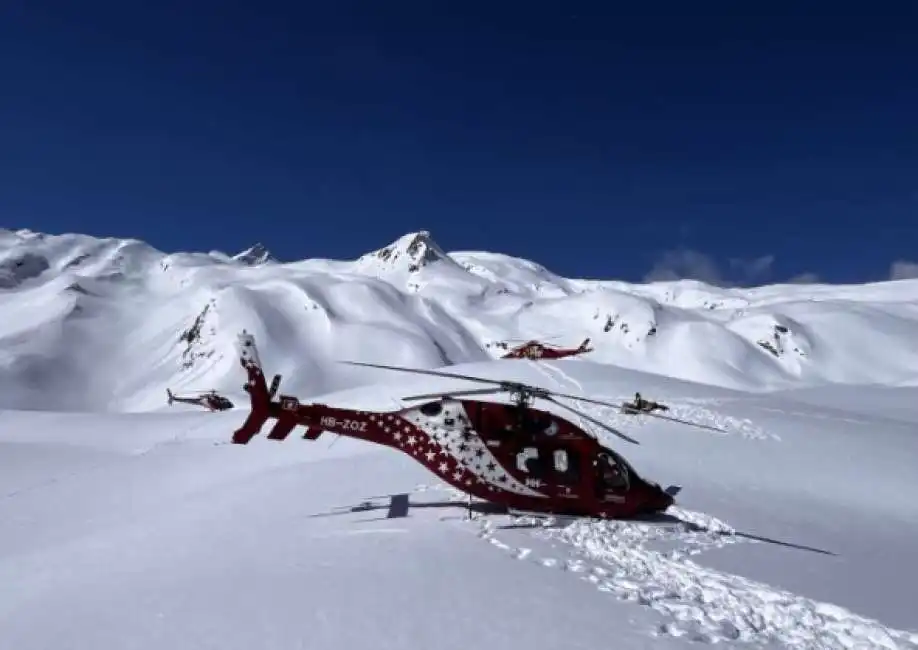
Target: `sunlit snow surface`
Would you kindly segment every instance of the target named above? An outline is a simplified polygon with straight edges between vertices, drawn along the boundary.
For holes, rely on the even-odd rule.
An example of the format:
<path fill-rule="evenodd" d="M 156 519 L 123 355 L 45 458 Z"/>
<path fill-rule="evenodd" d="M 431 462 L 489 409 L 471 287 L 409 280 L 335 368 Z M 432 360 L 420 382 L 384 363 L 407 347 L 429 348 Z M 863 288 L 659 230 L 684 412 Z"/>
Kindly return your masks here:
<path fill-rule="evenodd" d="M 0 231 L 0 520 L 0 648 L 22 650 L 296 649 L 665 648 L 715 643 L 729 647 L 848 648 L 918 648 L 918 345 L 918 282 L 902 282 L 854 287 L 798 286 L 726 291 L 690 282 L 643 286 L 561 279 L 533 263 L 488 253 L 446 254 L 428 239 L 411 236 L 353 263 L 322 260 L 250 266 L 220 253 L 164 255 L 139 242 Z M 219 388 L 244 407 L 243 376 L 231 343 L 243 326 L 256 335 L 267 373 L 284 373 L 283 391 L 341 406 L 395 411 L 402 395 L 468 386 L 461 381 L 346 367 L 338 359 L 439 367 L 479 376 L 521 380 L 569 393 L 620 401 L 637 391 L 671 405 L 673 415 L 724 428 L 720 434 L 568 401 L 638 438 L 639 447 L 608 439 L 650 480 L 683 486 L 677 506 L 652 522 L 599 522 L 467 514 L 464 500 L 402 454 L 325 434 L 317 442 L 255 440 L 245 448 L 227 443 L 246 410 L 214 414 L 164 405 L 166 389 Z M 594 356 L 553 362 L 497 361 L 488 341 L 562 333 L 564 345 L 594 338 Z M 755 342 L 774 333 L 776 324 L 789 329 L 777 357 Z M 210 304 L 194 345 L 178 338 Z M 647 338 L 648 318 L 658 330 Z"/>
<path fill-rule="evenodd" d="M 240 399 L 238 367 L 233 349 L 236 334 L 244 328 L 256 335 L 267 371 L 285 375 L 283 389 L 299 395 L 314 395 L 387 379 L 337 362 L 346 359 L 430 368 L 495 359 L 507 350 L 497 345 L 507 340 L 549 339 L 549 343 L 571 347 L 590 337 L 594 351 L 580 358 L 614 373 L 630 370 L 745 391 L 875 383 L 918 387 L 918 280 L 846 286 L 783 285 L 746 289 L 722 289 L 691 281 L 634 285 L 621 282 L 565 279 L 530 261 L 487 252 L 446 254 L 426 233 L 409 234 L 354 261 L 312 259 L 286 264 L 249 264 L 221 253 L 162 253 L 138 241 L 0 230 L 0 407 L 51 410 L 148 411 L 164 407 L 165 391 L 218 389 Z M 645 387 L 642 373 L 630 377 L 630 391 Z M 270 259 L 263 250 L 256 260 Z"/>
<path fill-rule="evenodd" d="M 915 504 L 918 408 L 907 391 L 876 388 L 856 399 L 844 391 L 828 406 L 807 406 L 792 395 L 706 398 L 703 386 L 671 400 L 676 408 L 728 428 L 723 435 L 657 421 L 629 427 L 643 444 L 621 449 L 648 478 L 685 486 L 678 506 L 655 522 L 538 521 L 477 513 L 468 521 L 463 500 L 406 458 L 394 452 L 327 435 L 316 442 L 256 440 L 245 448 L 226 443 L 244 413 L 112 414 L 0 412 L 0 646 L 25 650 L 52 648 L 467 648 L 469 643 L 528 648 L 665 647 L 691 642 L 757 643 L 790 648 L 918 648 L 918 508 Z M 576 377 L 585 364 L 552 362 L 568 379 L 542 384 L 560 389 L 574 381 L 599 386 L 598 378 Z M 341 403 L 386 403 L 390 396 L 369 389 L 349 391 Z M 871 398 L 896 406 L 897 420 L 869 416 Z M 389 517 L 394 495 L 409 494 L 406 515 Z"/>

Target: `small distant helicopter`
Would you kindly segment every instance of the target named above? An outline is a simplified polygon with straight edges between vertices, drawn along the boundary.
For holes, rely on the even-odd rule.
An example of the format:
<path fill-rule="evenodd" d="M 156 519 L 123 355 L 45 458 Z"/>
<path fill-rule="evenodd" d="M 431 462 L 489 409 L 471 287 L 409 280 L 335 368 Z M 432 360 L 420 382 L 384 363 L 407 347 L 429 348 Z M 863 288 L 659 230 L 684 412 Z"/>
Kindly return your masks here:
<path fill-rule="evenodd" d="M 589 346 L 591 339 L 587 338 L 576 348 L 564 348 L 547 343 L 535 340 L 529 340 L 513 348 L 506 354 L 500 357 L 504 359 L 528 359 L 532 360 L 541 359 L 556 359 L 583 354 L 593 351 Z"/>
<path fill-rule="evenodd" d="M 669 407 L 659 402 L 651 400 L 644 399 L 639 392 L 635 392 L 635 399 L 631 402 L 626 402 L 621 405 L 621 413 L 630 415 L 645 414 L 658 410 L 663 411 L 668 411 Z"/>
<path fill-rule="evenodd" d="M 185 403 L 204 407 L 212 411 L 222 411 L 232 409 L 235 405 L 227 398 L 220 395 L 214 390 L 203 392 L 194 397 L 183 397 L 175 396 L 167 387 L 167 401 L 170 406 L 175 402 Z"/>
<path fill-rule="evenodd" d="M 243 332 L 239 337 L 240 362 L 249 377 L 244 387 L 251 397 L 251 412 L 232 438 L 233 443 L 246 445 L 270 418 L 276 420 L 267 438 L 283 441 L 296 426 L 305 426 L 305 440 L 315 440 L 325 431 L 382 445 L 404 452 L 447 483 L 468 495 L 507 509 L 535 513 L 618 519 L 663 510 L 673 504 L 680 487 L 663 488 L 642 478 L 623 457 L 571 422 L 553 413 L 532 407 L 536 399 L 553 403 L 631 443 L 638 444 L 635 439 L 557 399 L 566 398 L 617 408 L 614 404 L 519 383 L 436 371 L 354 362 L 347 364 L 465 380 L 488 385 L 484 387 L 408 396 L 401 400 L 421 402 L 391 413 L 340 408 L 318 403 L 302 403 L 294 396 L 282 395 L 274 401 L 282 377 L 276 375 L 268 388 L 253 335 Z M 513 399 L 511 404 L 482 401 L 471 397 L 507 393 Z M 703 428 L 714 429 L 705 425 L 648 414 Z"/>

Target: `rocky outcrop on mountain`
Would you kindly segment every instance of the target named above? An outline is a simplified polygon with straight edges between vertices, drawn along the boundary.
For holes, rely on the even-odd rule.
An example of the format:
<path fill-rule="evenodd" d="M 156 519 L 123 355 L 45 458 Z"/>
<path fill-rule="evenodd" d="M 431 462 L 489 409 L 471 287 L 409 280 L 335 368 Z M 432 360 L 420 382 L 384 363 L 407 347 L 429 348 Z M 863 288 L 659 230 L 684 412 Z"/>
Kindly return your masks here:
<path fill-rule="evenodd" d="M 759 346 L 773 355 L 777 358 L 782 358 L 787 352 L 792 352 L 799 356 L 803 357 L 807 356 L 806 352 L 799 346 L 794 343 L 791 332 L 787 326 L 775 323 L 770 337 L 760 339 L 756 342 Z"/>
<path fill-rule="evenodd" d="M 391 244 L 375 251 L 365 254 L 356 261 L 364 266 L 371 264 L 386 270 L 403 270 L 413 274 L 436 263 L 440 263 L 459 267 L 432 238 L 429 231 L 420 231 L 402 236 Z"/>
<path fill-rule="evenodd" d="M 0 261 L 0 289 L 12 289 L 17 287 L 23 282 L 30 279 L 36 278 L 49 269 L 50 265 L 45 257 L 34 253 L 26 252 L 19 255 L 15 255 Z"/>
<path fill-rule="evenodd" d="M 182 354 L 182 368 L 186 370 L 191 369 L 199 359 L 205 359 L 213 356 L 214 350 L 205 345 L 208 335 L 212 336 L 216 334 L 216 327 L 208 324 L 208 317 L 214 303 L 213 299 L 210 303 L 206 304 L 202 310 L 195 318 L 191 325 L 180 334 L 179 341 L 185 344 Z"/>
<path fill-rule="evenodd" d="M 238 254 L 234 255 L 232 259 L 243 264 L 250 266 L 258 266 L 271 263 L 276 263 L 277 259 L 273 257 L 269 250 L 262 243 L 256 243 L 255 245 Z"/>

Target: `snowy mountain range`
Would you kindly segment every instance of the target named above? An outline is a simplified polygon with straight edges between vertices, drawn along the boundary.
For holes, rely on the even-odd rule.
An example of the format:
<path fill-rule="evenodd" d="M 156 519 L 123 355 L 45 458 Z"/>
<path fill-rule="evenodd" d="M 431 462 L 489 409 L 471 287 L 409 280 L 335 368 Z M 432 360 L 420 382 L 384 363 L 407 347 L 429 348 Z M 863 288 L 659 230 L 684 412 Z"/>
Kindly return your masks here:
<path fill-rule="evenodd" d="M 493 359 L 501 354 L 500 341 L 550 338 L 550 343 L 575 345 L 590 336 L 595 350 L 581 359 L 615 372 L 621 368 L 733 389 L 761 391 L 827 384 L 918 385 L 918 279 L 851 286 L 793 284 L 728 290 L 689 280 L 646 284 L 562 278 L 535 262 L 489 252 L 445 252 L 427 232 L 410 233 L 353 261 L 314 259 L 280 264 L 261 243 L 233 257 L 219 252 L 165 254 L 137 240 L 103 239 L 71 234 L 49 235 L 22 230 L 0 233 L 0 407 L 70 410 L 148 410 L 161 407 L 165 388 L 238 391 L 239 377 L 231 342 L 243 327 L 257 335 L 269 368 L 284 375 L 286 389 L 314 395 L 365 383 L 366 375 L 335 362 L 348 359 L 428 368 Z"/>
<path fill-rule="evenodd" d="M 723 289 L 689 281 L 644 284 L 562 278 L 533 262 L 488 252 L 446 252 L 422 231 L 350 261 L 314 259 L 281 264 L 260 244 L 242 253 L 162 253 L 139 241 L 0 230 L 0 648 L 91 650 L 233 650 L 348 649 L 456 650 L 473 646 L 514 649 L 723 647 L 918 650 L 918 400 L 918 279 L 858 286 L 792 285 Z M 343 359 L 450 370 L 485 377 L 519 380 L 562 392 L 615 400 L 640 392 L 666 403 L 675 417 L 718 426 L 716 433 L 579 402 L 581 411 L 630 433 L 641 445 L 628 445 L 584 421 L 577 422 L 623 454 L 648 479 L 684 487 L 676 502 L 659 521 L 600 521 L 465 515 L 465 500 L 404 454 L 337 436 L 228 444 L 248 411 L 234 341 L 243 328 L 255 335 L 266 371 L 284 374 L 282 392 L 343 407 L 392 411 L 406 394 L 453 388 L 461 381 L 341 365 Z M 571 346 L 590 336 L 595 351 L 580 357 L 550 361 L 498 360 L 503 339 L 547 338 Z M 219 414 L 164 402 L 167 386 L 175 391 L 217 388 L 238 405 Z"/>

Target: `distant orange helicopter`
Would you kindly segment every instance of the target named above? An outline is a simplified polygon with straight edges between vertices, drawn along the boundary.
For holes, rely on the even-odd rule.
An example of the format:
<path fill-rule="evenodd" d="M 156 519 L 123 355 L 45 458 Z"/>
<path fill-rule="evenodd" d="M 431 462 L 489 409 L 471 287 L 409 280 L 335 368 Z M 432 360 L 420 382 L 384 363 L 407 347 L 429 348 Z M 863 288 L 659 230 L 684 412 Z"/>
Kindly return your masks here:
<path fill-rule="evenodd" d="M 268 388 L 253 335 L 243 332 L 239 337 L 239 356 L 248 378 L 244 388 L 251 398 L 251 412 L 232 438 L 234 444 L 247 445 L 270 418 L 276 420 L 267 439 L 284 440 L 296 426 L 305 426 L 305 440 L 316 440 L 324 431 L 401 450 L 448 484 L 468 495 L 507 509 L 538 513 L 606 518 L 621 518 L 662 511 L 672 505 L 680 487 L 665 488 L 641 477 L 623 457 L 585 431 L 557 414 L 532 407 L 536 399 L 556 404 L 628 442 L 638 444 L 633 438 L 559 400 L 572 399 L 615 408 L 619 405 L 520 383 L 443 372 L 346 361 L 352 365 L 452 378 L 486 385 L 480 388 L 469 388 L 403 397 L 403 401 L 421 402 L 390 413 L 342 408 L 319 403 L 302 403 L 294 396 L 282 395 L 274 401 L 282 377 L 276 375 Z M 470 397 L 508 393 L 513 403 L 496 403 Z M 651 413 L 645 415 L 708 429 L 721 429 Z"/>
<path fill-rule="evenodd" d="M 589 346 L 591 339 L 587 337 L 577 348 L 564 348 L 540 341 L 536 340 L 529 340 L 516 347 L 511 349 L 507 354 L 502 355 L 502 359 L 528 359 L 532 360 L 543 359 L 556 359 L 578 355 L 594 351 Z M 514 341 L 505 341 L 503 347 L 508 343 Z"/>

